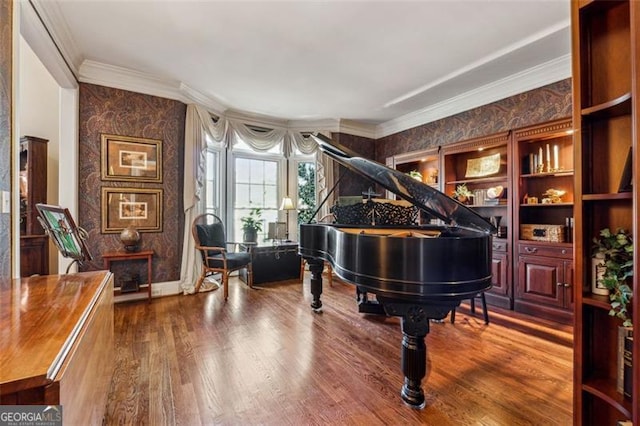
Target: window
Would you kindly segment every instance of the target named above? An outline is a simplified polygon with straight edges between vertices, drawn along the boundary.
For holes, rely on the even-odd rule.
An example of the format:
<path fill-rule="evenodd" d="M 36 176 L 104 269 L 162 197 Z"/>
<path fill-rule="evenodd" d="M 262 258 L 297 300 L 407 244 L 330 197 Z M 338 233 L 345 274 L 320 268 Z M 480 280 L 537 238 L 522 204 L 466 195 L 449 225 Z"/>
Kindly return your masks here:
<path fill-rule="evenodd" d="M 243 236 L 241 218 L 248 215 L 251 209 L 258 208 L 262 211 L 262 231 L 258 236 L 258 242 L 265 241 L 268 222 L 276 222 L 278 218 L 278 212 L 280 193 L 279 182 L 282 182 L 281 173 L 281 164 L 285 159 L 269 158 L 269 154 L 247 153 L 233 153 L 233 192 L 234 198 L 231 204 L 233 208 L 231 214 L 233 221 L 234 240 L 239 241 Z"/>
<path fill-rule="evenodd" d="M 219 215 L 227 225 L 227 240 L 232 241 L 242 241 L 243 235 L 241 218 L 247 216 L 253 208 L 261 208 L 262 231 L 258 236 L 258 242 L 266 241 L 269 222 L 283 222 L 288 219 L 288 227 L 289 239 L 297 240 L 298 223 L 308 223 L 308 218 L 315 209 L 316 203 L 316 168 L 314 155 L 304 155 L 296 151 L 288 161 L 282 156 L 282 148 L 279 144 L 267 152 L 256 152 L 246 143 L 239 141 L 234 146 L 232 151 L 225 151 L 211 143 L 206 155 L 206 176 L 204 192 L 205 211 Z M 278 210 L 284 196 L 290 196 L 297 209 L 286 212 Z"/>

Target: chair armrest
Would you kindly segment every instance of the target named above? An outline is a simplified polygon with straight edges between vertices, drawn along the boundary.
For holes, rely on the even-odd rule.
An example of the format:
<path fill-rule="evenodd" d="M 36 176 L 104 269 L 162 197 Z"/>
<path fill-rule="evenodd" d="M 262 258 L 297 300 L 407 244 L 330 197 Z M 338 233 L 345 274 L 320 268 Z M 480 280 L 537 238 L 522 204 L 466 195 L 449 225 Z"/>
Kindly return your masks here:
<path fill-rule="evenodd" d="M 227 249 L 223 247 L 203 246 L 196 245 L 195 248 L 200 251 L 202 251 L 205 255 L 205 257 L 208 257 L 208 253 L 212 252 L 219 253 L 225 256 L 227 252 Z"/>
<path fill-rule="evenodd" d="M 229 246 L 233 246 L 233 252 L 238 252 L 239 250 L 239 246 L 242 245 L 250 247 L 253 246 L 257 245 L 257 243 L 247 242 L 234 242 L 230 241 L 225 243 Z"/>

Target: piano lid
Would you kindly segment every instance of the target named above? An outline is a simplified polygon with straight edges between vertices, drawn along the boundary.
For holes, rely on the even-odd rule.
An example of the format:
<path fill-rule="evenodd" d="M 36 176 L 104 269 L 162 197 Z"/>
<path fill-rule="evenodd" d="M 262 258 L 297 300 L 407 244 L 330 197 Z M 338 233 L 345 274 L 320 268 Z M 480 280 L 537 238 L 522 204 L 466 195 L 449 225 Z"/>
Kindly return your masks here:
<path fill-rule="evenodd" d="M 363 158 L 348 148 L 321 134 L 314 135 L 313 136 L 322 151 L 349 169 L 373 181 L 381 186 L 445 222 L 450 225 L 476 230 L 487 233 L 494 233 L 496 228 L 476 212 L 443 193 L 397 170 L 392 169 L 374 161 Z"/>

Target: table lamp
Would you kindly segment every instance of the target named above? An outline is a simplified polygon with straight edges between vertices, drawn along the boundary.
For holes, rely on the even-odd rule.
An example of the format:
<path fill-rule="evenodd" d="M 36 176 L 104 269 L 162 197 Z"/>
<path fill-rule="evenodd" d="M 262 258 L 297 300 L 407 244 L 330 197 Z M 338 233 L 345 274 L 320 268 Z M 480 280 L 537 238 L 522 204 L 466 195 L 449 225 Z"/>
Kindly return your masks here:
<path fill-rule="evenodd" d="M 285 196 L 282 200 L 279 210 L 284 210 L 286 213 L 286 225 L 285 240 L 289 240 L 288 226 L 289 224 L 289 211 L 291 210 L 295 210 L 295 207 L 291 199 L 287 196 Z"/>

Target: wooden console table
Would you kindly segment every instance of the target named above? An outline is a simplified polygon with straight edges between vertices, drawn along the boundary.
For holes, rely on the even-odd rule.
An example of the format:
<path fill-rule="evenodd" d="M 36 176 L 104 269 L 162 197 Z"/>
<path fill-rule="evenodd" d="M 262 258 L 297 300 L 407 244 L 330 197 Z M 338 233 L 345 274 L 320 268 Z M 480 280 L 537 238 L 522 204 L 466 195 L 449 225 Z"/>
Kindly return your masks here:
<path fill-rule="evenodd" d="M 63 405 L 63 424 L 78 425 L 102 425 L 114 364 L 114 332 L 113 275 L 105 270 L 62 275 L 51 275 L 0 281 L 0 366 L 0 403 L 7 405 Z"/>
<path fill-rule="evenodd" d="M 151 287 L 152 283 L 152 258 L 154 254 L 154 250 L 142 250 L 144 251 L 132 252 L 107 252 L 102 255 L 105 269 L 110 270 L 111 264 L 112 262 L 121 261 L 142 260 L 146 260 L 147 264 L 147 284 L 140 285 L 140 289 L 146 287 L 148 296 L 148 301 L 151 302 L 152 298 L 152 291 Z"/>

